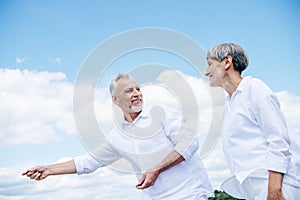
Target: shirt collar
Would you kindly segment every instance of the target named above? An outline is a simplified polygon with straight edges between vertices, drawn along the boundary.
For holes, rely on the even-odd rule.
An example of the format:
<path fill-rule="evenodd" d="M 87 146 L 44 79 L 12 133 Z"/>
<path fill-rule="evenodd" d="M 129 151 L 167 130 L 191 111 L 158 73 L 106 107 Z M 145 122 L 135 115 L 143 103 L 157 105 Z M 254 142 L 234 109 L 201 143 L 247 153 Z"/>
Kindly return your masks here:
<path fill-rule="evenodd" d="M 230 99 L 234 97 L 238 92 L 242 92 L 247 86 L 248 85 L 248 81 L 253 77 L 251 76 L 247 76 L 243 78 L 242 79 L 237 88 L 232 95 L 231 97 L 226 91 L 225 99 L 228 101 L 230 101 Z"/>
<path fill-rule="evenodd" d="M 238 86 L 237 90 L 235 91 L 241 91 L 242 92 L 246 87 L 248 82 L 252 77 L 251 76 L 247 76 L 243 78 Z"/>
<path fill-rule="evenodd" d="M 133 124 L 141 118 L 145 118 L 149 117 L 150 113 L 151 112 L 147 109 L 142 108 L 144 109 L 142 111 L 138 116 L 133 122 L 127 122 L 129 121 L 125 120 L 125 117 L 121 118 L 123 119 L 121 123 L 121 124 L 126 125 L 128 125 Z"/>

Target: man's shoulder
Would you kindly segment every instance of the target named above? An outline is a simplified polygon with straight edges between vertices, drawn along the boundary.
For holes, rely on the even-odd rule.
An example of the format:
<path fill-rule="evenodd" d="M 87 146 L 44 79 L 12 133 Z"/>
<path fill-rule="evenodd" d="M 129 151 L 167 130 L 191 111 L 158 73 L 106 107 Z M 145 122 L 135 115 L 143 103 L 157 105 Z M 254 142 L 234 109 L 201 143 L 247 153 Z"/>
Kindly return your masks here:
<path fill-rule="evenodd" d="M 167 116 L 176 115 L 181 115 L 181 111 L 180 108 L 179 108 L 175 106 L 164 104 L 157 104 L 150 106 L 144 109 L 143 108 L 143 112 L 148 114 L 149 115 L 153 114 L 154 113 L 163 113 Z"/>
<path fill-rule="evenodd" d="M 147 113 L 149 117 L 149 118 L 158 122 L 158 121 L 163 124 L 167 123 L 167 124 L 173 121 L 176 121 L 182 119 L 182 113 L 180 109 L 178 107 L 178 110 L 175 106 L 171 106 L 163 104 L 157 104 L 146 108 L 145 113 Z"/>

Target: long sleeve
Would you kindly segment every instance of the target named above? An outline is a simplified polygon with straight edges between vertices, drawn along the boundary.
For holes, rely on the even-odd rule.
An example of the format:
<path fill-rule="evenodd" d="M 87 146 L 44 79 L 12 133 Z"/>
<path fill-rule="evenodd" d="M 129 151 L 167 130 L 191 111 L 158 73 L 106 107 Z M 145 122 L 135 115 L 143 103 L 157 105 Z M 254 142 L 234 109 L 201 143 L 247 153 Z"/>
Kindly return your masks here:
<path fill-rule="evenodd" d="M 78 175 L 91 173 L 97 169 L 101 167 L 106 166 L 104 164 L 100 162 L 95 159 L 88 153 L 87 154 L 73 158 L 75 164 L 76 170 L 76 172 Z"/>
<path fill-rule="evenodd" d="M 290 140 L 288 135 L 288 131 L 286 122 L 284 116 L 280 110 L 280 106 L 279 102 L 277 98 L 274 94 L 270 94 L 266 96 L 259 100 L 257 117 L 261 127 L 265 135 L 268 144 L 267 151 L 267 162 L 270 170 L 277 171 L 282 173 L 286 173 L 291 156 L 290 151 L 289 153 Z"/>
<path fill-rule="evenodd" d="M 76 157 L 73 159 L 75 164 L 77 174 L 85 174 L 90 173 L 101 167 L 108 165 L 116 161 L 121 158 L 121 156 L 113 147 L 107 140 L 100 145 L 100 146 L 86 154 L 82 156 Z"/>
<path fill-rule="evenodd" d="M 198 148 L 198 141 L 195 135 L 195 133 L 190 130 L 188 125 L 185 120 L 185 119 L 182 118 L 180 113 L 174 110 L 172 110 L 167 113 L 171 113 L 167 116 L 167 122 L 164 128 L 166 134 L 170 139 L 174 145 L 175 145 L 174 150 L 178 152 L 186 161 L 190 159 L 197 150 Z"/>

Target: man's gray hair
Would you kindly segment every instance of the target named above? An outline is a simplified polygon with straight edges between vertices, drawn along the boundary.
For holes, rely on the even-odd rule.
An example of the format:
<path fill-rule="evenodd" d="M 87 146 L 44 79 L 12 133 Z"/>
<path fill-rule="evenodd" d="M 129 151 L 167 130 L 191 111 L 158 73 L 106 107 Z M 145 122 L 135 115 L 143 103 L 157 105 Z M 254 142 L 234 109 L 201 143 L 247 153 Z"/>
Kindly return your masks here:
<path fill-rule="evenodd" d="M 119 74 L 113 79 L 112 80 L 109 88 L 110 90 L 111 95 L 113 96 L 115 94 L 115 90 L 117 82 L 121 79 L 124 78 L 129 79 L 130 77 L 130 76 L 124 73 L 121 73 Z"/>
<path fill-rule="evenodd" d="M 247 68 L 248 64 L 248 56 L 247 56 L 245 51 L 238 45 L 233 43 L 222 43 L 224 44 L 219 44 L 210 49 L 207 54 L 207 59 L 215 59 L 219 62 L 220 62 L 226 58 L 227 56 L 231 56 L 232 57 L 234 69 L 240 73 L 240 74 Z"/>

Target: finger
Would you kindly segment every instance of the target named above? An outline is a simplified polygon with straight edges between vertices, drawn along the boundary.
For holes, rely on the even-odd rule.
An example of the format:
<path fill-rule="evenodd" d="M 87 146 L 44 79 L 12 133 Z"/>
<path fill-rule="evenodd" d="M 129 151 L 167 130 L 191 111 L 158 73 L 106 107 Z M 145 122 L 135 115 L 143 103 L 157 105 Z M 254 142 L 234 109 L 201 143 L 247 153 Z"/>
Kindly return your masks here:
<path fill-rule="evenodd" d="M 34 179 L 37 174 L 37 172 L 32 173 L 32 171 L 30 174 L 30 171 L 27 175 L 30 179 Z"/>
<path fill-rule="evenodd" d="M 142 185 L 141 185 L 136 188 L 141 189 L 145 189 L 151 186 L 152 186 L 152 182 L 151 182 L 147 179 L 146 178 Z"/>
<path fill-rule="evenodd" d="M 21 175 L 23 175 L 29 177 L 32 175 L 32 172 L 28 171 L 25 173 Z"/>
<path fill-rule="evenodd" d="M 25 175 L 27 175 L 27 177 L 31 177 L 33 174 L 37 172 L 38 171 L 28 170 L 27 171 Z"/>
<path fill-rule="evenodd" d="M 136 187 L 141 186 L 144 182 L 146 177 L 144 176 L 142 176 L 139 180 L 136 186 Z"/>
<path fill-rule="evenodd" d="M 28 174 L 29 170 L 27 170 L 23 172 L 20 174 L 23 176 Z"/>
<path fill-rule="evenodd" d="M 145 180 L 144 182 L 143 182 L 136 186 L 137 189 L 144 189 L 146 184 Z"/>
<path fill-rule="evenodd" d="M 41 175 L 39 179 L 40 180 L 41 180 L 45 179 L 48 175 L 44 173 L 41 173 Z"/>
<path fill-rule="evenodd" d="M 32 179 L 36 179 L 36 177 L 38 177 L 40 173 L 37 171 L 33 173 L 30 175 L 31 180 Z"/>
<path fill-rule="evenodd" d="M 136 188 L 139 189 L 144 189 L 143 185 L 137 185 Z"/>
<path fill-rule="evenodd" d="M 35 166 L 37 167 L 33 167 L 29 169 L 27 169 L 24 173 L 23 171 L 22 175 L 31 175 L 37 171 L 39 170 L 39 166 Z"/>
<path fill-rule="evenodd" d="M 41 180 L 41 178 L 40 178 L 42 174 L 43 173 L 38 172 L 35 178 L 35 180 Z"/>

